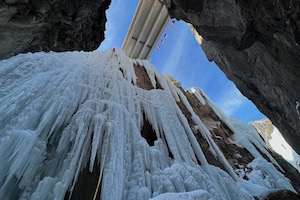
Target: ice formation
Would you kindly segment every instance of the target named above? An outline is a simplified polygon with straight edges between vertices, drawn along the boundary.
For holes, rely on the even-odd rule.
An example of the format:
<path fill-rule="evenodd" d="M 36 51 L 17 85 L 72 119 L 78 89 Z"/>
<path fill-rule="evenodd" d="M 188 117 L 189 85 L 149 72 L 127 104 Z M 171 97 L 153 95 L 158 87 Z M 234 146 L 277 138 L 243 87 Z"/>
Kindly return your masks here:
<path fill-rule="evenodd" d="M 270 145 L 272 149 L 283 157 L 291 164 L 297 169 L 299 170 L 299 167 L 300 157 L 294 150 L 285 140 L 278 129 L 274 126 L 273 125 L 273 130 L 271 134 L 271 138 L 269 141 Z"/>
<path fill-rule="evenodd" d="M 181 91 L 168 80 L 157 72 L 149 62 L 129 59 L 118 48 L 103 53 L 95 52 L 40 53 L 19 55 L 7 60 L 0 61 L 0 160 L 0 199 L 63 199 L 67 191 L 72 191 L 82 169 L 87 168 L 92 171 L 96 165 L 100 167 L 99 181 L 102 199 L 173 199 L 182 196 L 192 199 L 196 196 L 206 199 L 226 200 L 235 199 L 249 199 L 263 191 L 274 188 L 283 188 L 294 190 L 289 181 L 273 166 L 279 164 L 270 156 L 271 164 L 262 158 L 252 145 L 256 145 L 262 152 L 266 151 L 264 144 L 256 137 L 248 136 L 241 140 L 245 135 L 254 134 L 242 125 L 229 120 L 213 105 L 220 118 L 232 128 L 237 136 L 236 143 L 247 148 L 257 158 L 250 164 L 253 169 L 249 181 L 243 180 L 230 165 L 212 138 L 210 132 L 203 124 Z M 177 105 L 178 100 L 183 102 L 202 135 L 208 142 L 217 159 L 223 164 L 226 171 L 209 164 L 184 115 Z M 136 86 L 136 76 L 133 65 L 138 63 L 144 67 L 155 89 L 157 81 L 163 89 L 144 90 Z M 145 120 L 149 121 L 158 138 L 151 147 L 140 133 Z M 193 88 L 193 92 L 202 104 L 211 103 L 199 90 Z"/>

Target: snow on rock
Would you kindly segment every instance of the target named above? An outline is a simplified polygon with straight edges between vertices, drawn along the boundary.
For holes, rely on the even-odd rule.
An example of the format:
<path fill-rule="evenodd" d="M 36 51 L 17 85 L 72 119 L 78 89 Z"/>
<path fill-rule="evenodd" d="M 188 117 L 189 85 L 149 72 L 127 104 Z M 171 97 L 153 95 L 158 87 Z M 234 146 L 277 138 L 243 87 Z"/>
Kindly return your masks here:
<path fill-rule="evenodd" d="M 203 93 L 203 91 L 200 93 L 207 99 L 208 103 L 212 108 L 218 116 L 231 130 L 234 134 L 232 139 L 235 144 L 247 149 L 255 158 L 260 157 L 262 156 L 260 152 L 264 154 L 269 158 L 271 162 L 283 171 L 281 167 L 277 162 L 267 150 L 268 148 L 266 144 L 259 135 L 254 128 L 249 124 L 244 124 L 237 120 L 229 119 L 231 118 L 227 117 L 223 111 Z"/>
<path fill-rule="evenodd" d="M 287 189 L 296 193 L 297 193 L 287 178 L 285 178 L 283 174 L 279 173 L 275 167 L 272 163 L 268 162 L 263 158 L 259 157 L 255 159 L 250 163 L 247 165 L 253 169 L 247 176 L 249 178 L 249 182 L 265 187 L 269 189 L 276 188 L 282 188 Z"/>
<path fill-rule="evenodd" d="M 248 188 L 254 183 L 266 188 L 286 188 L 292 190 L 291 185 L 286 185 L 285 178 L 263 158 L 251 164 L 254 170 L 259 170 L 266 179 L 254 178 L 240 184 L 237 176 L 212 138 L 208 130 L 194 112 L 182 92 L 161 75 L 146 61 L 138 61 L 127 58 L 121 50 L 115 49 L 103 53 L 97 52 L 40 53 L 19 55 L 7 60 L 0 61 L 0 171 L 0 199 L 64 199 L 67 191 L 72 193 L 83 168 L 93 172 L 95 167 L 99 167 L 98 181 L 100 185 L 100 199 L 147 199 L 151 198 L 164 199 L 184 198 L 189 199 L 252 199 L 253 194 L 248 190 L 242 190 L 237 187 Z M 177 101 L 183 101 L 201 132 L 215 151 L 217 156 L 226 167 L 227 172 L 208 163 L 184 115 L 177 105 Z M 137 62 L 145 67 L 154 88 L 157 80 L 164 90 L 144 90 L 136 86 L 136 76 L 133 66 Z M 149 120 L 157 139 L 151 147 L 142 136 L 141 131 L 145 120 Z M 260 155 L 248 144 L 253 143 L 263 152 L 264 146 L 260 141 L 249 136 L 244 139 L 252 142 L 238 142 L 249 148 L 256 158 Z M 198 94 L 199 101 L 203 101 Z M 233 124 L 229 127 L 237 127 Z"/>
<path fill-rule="evenodd" d="M 247 149 L 255 158 L 259 158 L 263 155 L 260 154 L 262 153 L 267 156 L 268 159 L 282 171 L 284 171 L 281 167 L 268 151 L 266 145 L 262 139 L 257 133 L 254 128 L 249 124 L 244 124 L 236 120 L 231 120 L 232 125 L 234 128 L 234 133 L 235 133 L 233 137 L 236 144 L 241 146 Z"/>
<path fill-rule="evenodd" d="M 269 141 L 270 145 L 273 150 L 279 154 L 297 169 L 299 170 L 300 157 L 294 150 L 285 140 L 279 131 L 276 127 L 273 127 L 273 131 L 271 134 L 271 138 Z"/>
<path fill-rule="evenodd" d="M 254 164 L 249 163 L 247 167 L 251 168 L 252 170 L 249 175 L 242 170 L 237 169 L 236 171 L 240 177 L 244 177 L 245 174 L 249 180 L 249 181 L 246 183 L 250 185 L 245 185 L 240 180 L 238 184 L 243 188 L 246 193 L 255 194 L 256 197 L 261 191 L 273 188 L 284 188 L 295 192 L 295 190 L 288 179 L 283 176 L 280 172 L 278 172 L 275 166 L 279 168 L 283 173 L 284 171 L 282 168 L 269 152 L 266 144 L 255 130 L 250 124 L 244 124 L 236 120 L 231 119 L 227 117 L 221 109 L 213 102 L 210 99 L 201 89 L 197 89 L 193 88 L 192 92 L 200 94 L 203 97 L 218 116 L 232 131 L 234 133 L 231 139 L 232 142 L 237 145 L 248 150 L 255 158 L 252 162 L 257 163 L 259 159 L 259 164 L 252 165 Z M 256 181 L 260 179 L 259 183 L 261 184 L 260 189 L 249 190 L 249 186 L 250 186 L 252 181 Z M 272 163 L 267 162 L 262 156 L 263 153 Z M 272 177 L 277 175 L 277 178 L 271 179 L 265 180 L 265 177 Z M 274 179 L 281 183 L 276 185 L 273 181 Z M 256 171 L 258 165 L 262 168 Z M 251 176 L 251 174 L 255 174 L 255 177 Z M 260 185 L 255 182 L 256 186 Z M 261 173 L 256 173 L 258 171 Z"/>
<path fill-rule="evenodd" d="M 201 94 L 202 93 L 204 92 L 200 89 L 191 87 L 193 88 L 189 89 L 190 92 L 194 94 L 201 103 L 202 105 L 206 105 L 206 102 L 202 96 Z M 201 93 L 199 92 L 201 91 Z"/>

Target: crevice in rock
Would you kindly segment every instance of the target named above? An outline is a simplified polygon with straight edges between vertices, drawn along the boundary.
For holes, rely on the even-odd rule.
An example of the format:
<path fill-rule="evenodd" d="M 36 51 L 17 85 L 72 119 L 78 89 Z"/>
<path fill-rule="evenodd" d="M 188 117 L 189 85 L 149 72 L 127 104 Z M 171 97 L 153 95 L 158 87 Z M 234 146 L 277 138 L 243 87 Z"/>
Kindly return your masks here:
<path fill-rule="evenodd" d="M 75 185 L 74 189 L 71 195 L 70 190 L 68 190 L 65 196 L 64 200 L 88 200 L 93 199 L 94 195 L 95 195 L 96 189 L 98 183 L 100 172 L 100 167 L 97 160 L 95 160 L 95 164 L 92 172 L 90 172 L 88 168 L 89 164 L 88 162 L 87 166 L 80 173 L 77 181 Z M 100 199 L 101 193 L 101 185 L 100 183 L 100 187 L 97 193 L 97 198 L 95 199 Z"/>
<path fill-rule="evenodd" d="M 292 28 L 292 30 L 295 40 L 298 45 L 300 45 L 300 35 L 299 30 L 297 26 L 297 22 L 293 19 L 290 19 L 290 23 Z M 300 14 L 298 14 L 299 15 L 298 17 L 300 21 Z"/>
<path fill-rule="evenodd" d="M 158 139 L 156 135 L 156 133 L 153 129 L 152 126 L 144 115 L 144 123 L 141 129 L 141 133 L 142 137 L 144 137 L 149 145 L 150 146 L 154 146 L 154 142 Z"/>
<path fill-rule="evenodd" d="M 155 77 L 156 85 L 156 89 L 163 89 L 158 80 L 157 79 L 156 75 Z"/>
<path fill-rule="evenodd" d="M 134 67 L 133 65 L 136 75 L 137 79 L 136 81 L 136 85 L 141 88 L 147 90 L 151 90 L 155 88 L 153 87 L 150 79 L 144 67 L 139 65 L 140 64 L 134 64 Z"/>

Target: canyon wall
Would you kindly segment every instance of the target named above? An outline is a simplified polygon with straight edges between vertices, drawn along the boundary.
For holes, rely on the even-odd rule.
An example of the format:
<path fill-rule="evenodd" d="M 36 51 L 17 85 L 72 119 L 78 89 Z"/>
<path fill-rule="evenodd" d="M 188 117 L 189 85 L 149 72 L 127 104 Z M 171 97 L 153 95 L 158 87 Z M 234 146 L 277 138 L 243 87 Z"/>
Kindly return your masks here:
<path fill-rule="evenodd" d="M 270 118 L 273 124 L 278 127 L 288 143 L 300 154 L 300 116 L 299 112 L 300 104 L 300 50 L 299 46 L 300 42 L 300 9 L 299 2 L 295 0 L 262 1 L 228 0 L 203 0 L 199 1 L 193 0 L 164 0 L 167 6 L 171 17 L 184 20 L 192 25 L 202 37 L 201 45 L 209 60 L 214 61 L 230 80 L 232 80 L 244 95 L 254 102 L 260 111 Z"/>
<path fill-rule="evenodd" d="M 60 52 L 64 51 L 77 50 L 91 51 L 96 49 L 104 39 L 104 34 L 106 18 L 105 12 L 110 3 L 110 0 L 43 0 L 39 1 L 33 0 L 5 0 L 0 2 L 0 59 L 4 59 L 18 54 L 27 52 L 50 51 L 50 50 Z"/>

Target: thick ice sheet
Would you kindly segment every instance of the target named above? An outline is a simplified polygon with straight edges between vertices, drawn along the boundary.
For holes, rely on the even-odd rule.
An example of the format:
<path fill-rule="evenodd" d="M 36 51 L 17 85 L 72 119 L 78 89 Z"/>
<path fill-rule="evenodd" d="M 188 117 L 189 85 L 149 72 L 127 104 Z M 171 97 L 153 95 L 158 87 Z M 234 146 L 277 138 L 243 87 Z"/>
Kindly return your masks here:
<path fill-rule="evenodd" d="M 81 170 L 87 167 L 91 172 L 97 160 L 102 172 L 101 199 L 149 199 L 165 193 L 182 193 L 185 197 L 185 192 L 205 190 L 202 195 L 215 199 L 251 199 L 251 191 L 238 189 L 238 177 L 212 139 L 210 133 L 195 114 L 183 94 L 163 76 L 157 73 L 147 61 L 138 61 L 127 58 L 121 50 L 115 49 L 103 53 L 95 52 L 40 53 L 19 55 L 7 60 L 0 61 L 0 199 L 63 199 L 67 189 L 72 190 Z M 227 172 L 208 164 L 206 159 L 186 119 L 175 102 L 182 101 L 191 113 L 195 122 L 226 168 Z M 153 85 L 158 81 L 164 90 L 156 90 L 146 91 L 135 86 L 136 78 L 133 66 L 136 62 L 144 65 Z M 144 118 L 148 120 L 157 136 L 154 146 L 149 146 L 141 134 Z M 278 172 L 265 170 L 268 165 L 264 164 L 262 169 L 281 180 L 272 187 L 284 187 Z M 269 180 L 260 180 L 265 184 Z M 260 178 L 253 178 L 259 182 Z"/>

